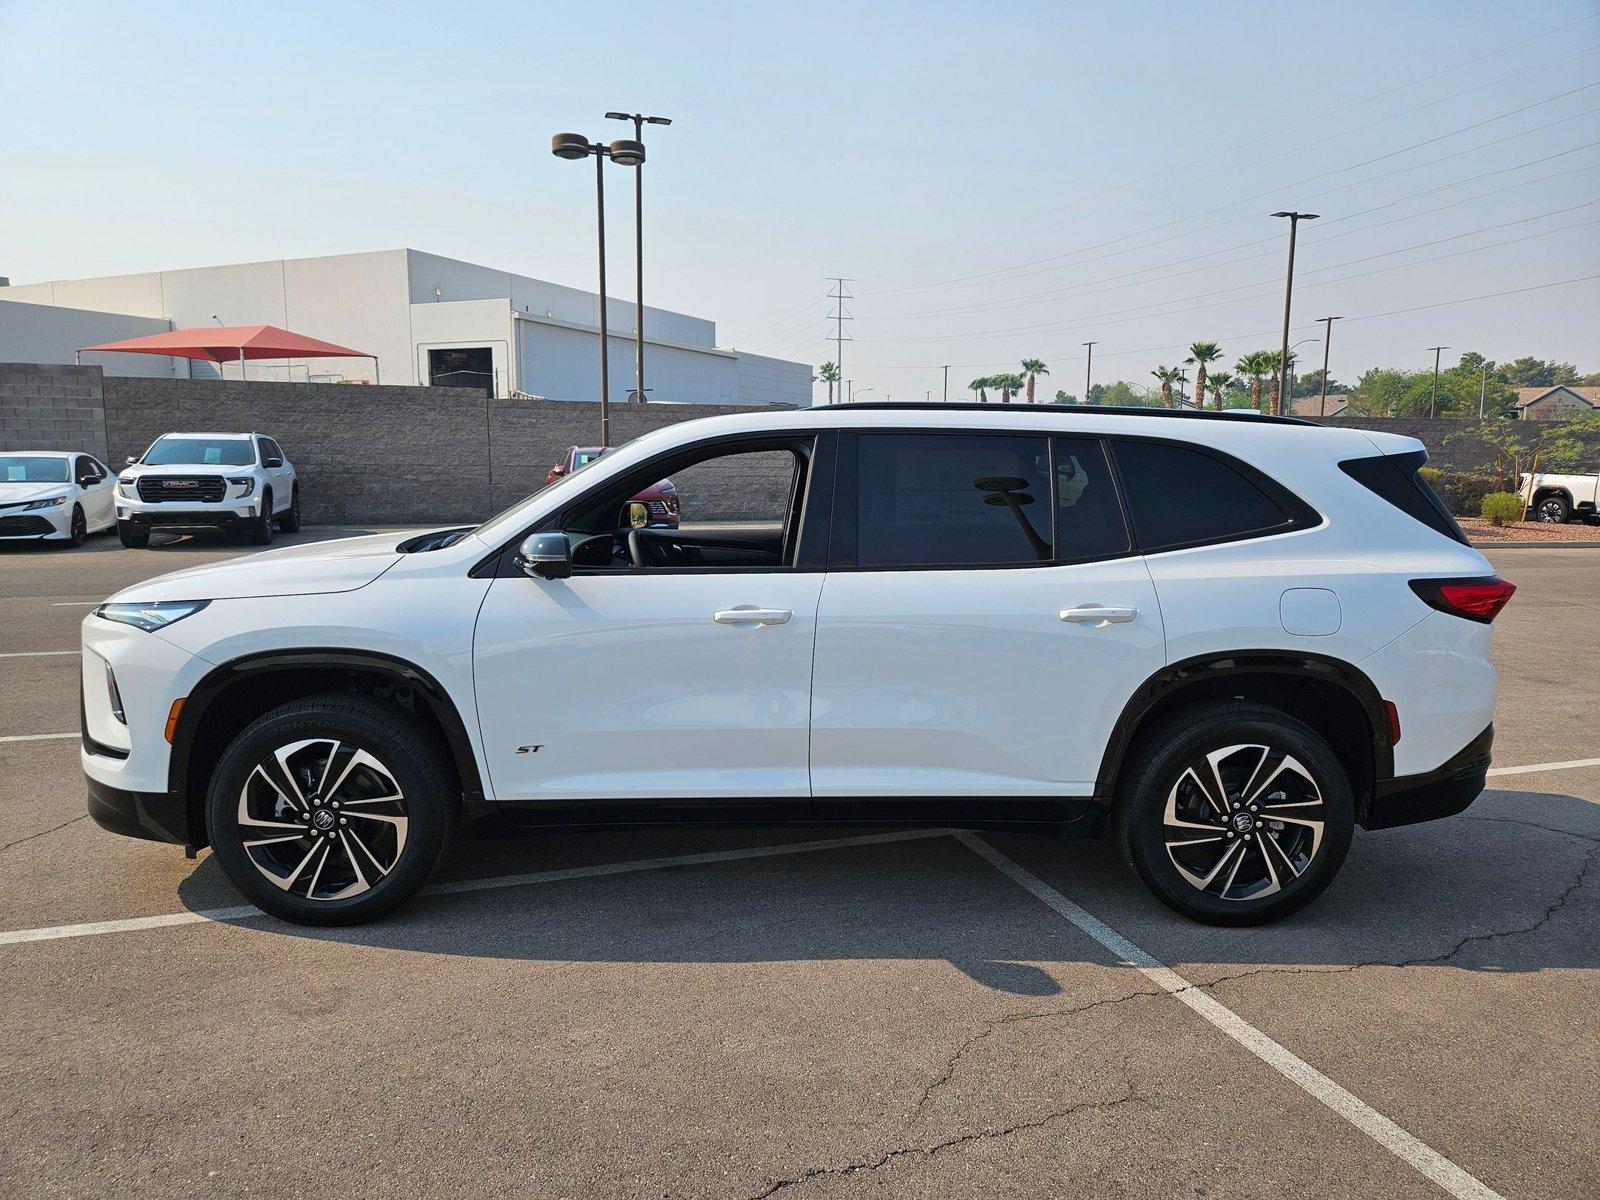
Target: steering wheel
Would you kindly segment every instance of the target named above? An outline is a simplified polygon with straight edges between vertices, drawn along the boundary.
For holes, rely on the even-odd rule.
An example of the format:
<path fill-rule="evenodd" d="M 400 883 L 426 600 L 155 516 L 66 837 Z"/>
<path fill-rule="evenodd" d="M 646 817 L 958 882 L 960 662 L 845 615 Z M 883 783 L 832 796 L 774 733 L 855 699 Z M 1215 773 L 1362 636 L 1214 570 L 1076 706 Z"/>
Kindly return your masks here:
<path fill-rule="evenodd" d="M 629 560 L 634 568 L 644 569 L 652 566 L 652 561 L 648 546 L 648 540 L 642 536 L 642 531 L 637 528 L 631 528 L 628 532 L 626 542 Z"/>

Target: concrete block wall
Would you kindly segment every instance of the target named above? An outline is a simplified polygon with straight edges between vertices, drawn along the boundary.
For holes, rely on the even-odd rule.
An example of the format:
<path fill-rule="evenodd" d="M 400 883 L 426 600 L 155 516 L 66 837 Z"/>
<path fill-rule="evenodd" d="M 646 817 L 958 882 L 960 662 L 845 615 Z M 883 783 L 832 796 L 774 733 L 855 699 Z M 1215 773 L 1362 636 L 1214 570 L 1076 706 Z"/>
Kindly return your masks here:
<path fill-rule="evenodd" d="M 108 453 L 102 387 L 103 378 L 100 367 L 23 363 L 0 365 L 0 450 L 53 450 L 89 452 L 104 461 Z"/>
<path fill-rule="evenodd" d="M 1342 416 L 1326 422 L 1331 425 L 1356 427 L 1376 432 L 1394 433 L 1417 438 L 1428 448 L 1431 466 L 1447 469 L 1468 470 L 1494 465 L 1495 449 L 1473 436 L 1478 424 L 1475 420 L 1436 418 L 1370 418 Z M 1585 470 L 1600 467 L 1600 431 L 1577 434 L 1578 441 L 1588 448 L 1590 461 L 1584 464 Z M 1541 426 L 1531 425 L 1528 429 L 1517 430 L 1530 440 L 1545 431 Z"/>

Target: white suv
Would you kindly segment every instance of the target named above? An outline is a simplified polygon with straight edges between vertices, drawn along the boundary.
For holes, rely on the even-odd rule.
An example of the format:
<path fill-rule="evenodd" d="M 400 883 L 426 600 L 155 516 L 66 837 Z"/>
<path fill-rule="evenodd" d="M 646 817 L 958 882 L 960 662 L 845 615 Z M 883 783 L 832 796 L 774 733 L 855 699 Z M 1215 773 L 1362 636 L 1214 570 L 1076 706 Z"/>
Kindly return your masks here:
<path fill-rule="evenodd" d="M 152 528 L 206 529 L 245 529 L 253 545 L 271 544 L 275 524 L 286 533 L 300 528 L 300 496 L 295 470 L 273 438 L 257 433 L 168 433 L 157 439 L 141 457 L 129 458 L 116 486 L 116 518 L 120 538 L 124 547 L 147 547 Z"/>
<path fill-rule="evenodd" d="M 212 848 L 230 879 L 259 906 L 296 922 L 359 922 L 391 908 L 424 882 L 458 823 L 488 816 L 517 825 L 759 821 L 924 823 L 1082 833 L 1105 830 L 1163 902 L 1200 921 L 1246 925 L 1282 916 L 1314 898 L 1336 873 L 1354 833 L 1451 815 L 1485 786 L 1496 687 L 1488 625 L 1511 594 L 1415 474 L 1426 455 L 1416 440 L 1253 415 L 957 405 L 836 406 L 692 421 L 643 437 L 475 528 L 354 538 L 203 567 L 131 586 L 83 622 L 83 754 L 92 816 L 112 831 Z M 698 521 L 672 530 L 630 522 L 627 499 L 670 474 Z"/>

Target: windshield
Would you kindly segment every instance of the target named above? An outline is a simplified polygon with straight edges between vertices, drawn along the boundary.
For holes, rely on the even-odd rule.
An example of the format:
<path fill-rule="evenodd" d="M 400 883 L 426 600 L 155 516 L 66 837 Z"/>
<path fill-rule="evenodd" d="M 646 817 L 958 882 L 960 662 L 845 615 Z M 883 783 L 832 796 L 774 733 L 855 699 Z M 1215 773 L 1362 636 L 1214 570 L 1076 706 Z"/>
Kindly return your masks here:
<path fill-rule="evenodd" d="M 253 465 L 255 460 L 251 440 L 242 438 L 177 437 L 163 437 L 153 444 L 141 461 L 146 465 L 213 465 L 244 466 Z"/>
<path fill-rule="evenodd" d="M 599 459 L 607 451 L 599 450 L 580 449 L 574 452 L 574 469 L 580 469 Z"/>
<path fill-rule="evenodd" d="M 69 481 L 68 463 L 65 458 L 9 455 L 0 455 L 0 483 L 56 483 Z"/>

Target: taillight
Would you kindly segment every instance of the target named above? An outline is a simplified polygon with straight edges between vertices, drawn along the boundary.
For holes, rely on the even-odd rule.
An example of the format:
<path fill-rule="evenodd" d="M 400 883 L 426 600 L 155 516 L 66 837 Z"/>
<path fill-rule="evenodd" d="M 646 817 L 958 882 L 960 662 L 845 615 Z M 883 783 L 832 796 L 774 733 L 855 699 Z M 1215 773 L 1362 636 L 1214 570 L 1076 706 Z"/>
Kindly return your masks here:
<path fill-rule="evenodd" d="M 1484 624 L 1491 623 L 1516 591 L 1515 585 L 1495 576 L 1463 579 L 1423 579 L 1410 581 L 1410 587 L 1423 601 L 1436 610 Z"/>

